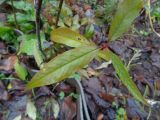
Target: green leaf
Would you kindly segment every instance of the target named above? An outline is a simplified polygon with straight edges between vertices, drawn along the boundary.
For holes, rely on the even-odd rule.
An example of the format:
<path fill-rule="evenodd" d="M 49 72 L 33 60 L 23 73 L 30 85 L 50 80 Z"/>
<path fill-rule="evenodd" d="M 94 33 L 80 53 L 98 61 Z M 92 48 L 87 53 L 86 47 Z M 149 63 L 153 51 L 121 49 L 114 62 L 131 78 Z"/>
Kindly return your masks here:
<path fill-rule="evenodd" d="M 21 120 L 22 119 L 22 115 L 21 114 L 17 116 L 12 120 Z"/>
<path fill-rule="evenodd" d="M 27 85 L 27 89 L 29 89 L 46 85 L 48 85 L 59 82 L 68 77 L 78 70 L 78 69 L 82 68 L 90 62 L 97 54 L 99 50 L 97 47 L 93 46 L 85 46 L 83 47 L 78 48 L 62 53 L 64 54 L 59 55 L 52 60 L 48 63 L 44 65 L 44 66 L 32 79 Z"/>
<path fill-rule="evenodd" d="M 90 26 L 89 24 L 86 28 L 84 36 L 89 39 L 90 38 L 93 36 L 94 32 L 94 25 L 92 23 Z"/>
<path fill-rule="evenodd" d="M 60 100 L 64 99 L 65 95 L 64 91 L 61 91 L 59 94 Z"/>
<path fill-rule="evenodd" d="M 4 2 L 7 0 L 1 0 L 0 3 L 0 5 Z"/>
<path fill-rule="evenodd" d="M 142 7 L 142 0 L 122 0 L 124 1 L 120 2 L 116 13 L 112 21 L 111 26 L 109 33 L 109 38 L 110 40 L 114 40 L 121 36 L 124 32 L 126 32 L 131 25 L 133 21 L 137 16 Z"/>
<path fill-rule="evenodd" d="M 36 36 L 36 34 L 29 34 L 31 35 L 25 34 L 27 35 L 23 35 L 18 38 L 18 39 L 22 41 L 20 45 L 20 48 L 18 54 L 25 53 L 28 55 L 34 55 L 34 50 L 36 46 L 37 41 Z M 41 40 L 42 48 L 44 48 L 43 42 L 45 41 L 45 37 L 43 33 L 41 33 Z"/>
<path fill-rule="evenodd" d="M 58 43 L 64 44 L 71 47 L 78 47 L 86 45 L 89 45 L 90 43 L 88 40 L 78 33 L 69 29 L 70 28 L 57 28 L 59 29 L 54 29 L 51 33 L 51 40 Z"/>
<path fill-rule="evenodd" d="M 132 80 L 126 68 L 123 64 L 122 62 L 117 55 L 116 55 L 108 49 L 103 50 L 105 51 L 100 51 L 100 52 L 99 56 L 108 61 L 109 60 L 111 60 L 114 68 L 115 68 L 115 70 L 123 84 L 127 87 L 131 94 L 138 100 L 145 104 L 147 104 L 146 100 L 143 97 L 135 84 Z M 105 56 L 107 57 L 104 57 Z"/>
<path fill-rule="evenodd" d="M 43 55 L 39 49 L 36 44 L 38 44 L 38 41 L 36 41 L 34 46 L 33 53 L 35 60 L 38 66 L 41 67 L 44 60 L 44 56 Z"/>
<path fill-rule="evenodd" d="M 20 79 L 25 80 L 26 80 L 27 75 L 28 75 L 27 71 L 24 66 L 21 65 L 18 60 L 17 60 L 15 64 L 14 63 L 14 68 L 16 72 L 16 73 Z"/>
<path fill-rule="evenodd" d="M 14 1 L 13 3 L 13 7 L 17 8 L 15 9 L 23 10 L 23 12 L 17 12 L 16 14 L 17 18 L 17 22 L 19 23 L 23 23 L 29 21 L 34 21 L 35 18 L 34 13 L 34 6 L 30 3 L 26 1 Z M 10 22 L 14 22 L 14 15 L 12 14 L 7 16 L 8 17 L 8 21 Z M 10 1 L 9 4 L 11 4 L 12 5 Z"/>
<path fill-rule="evenodd" d="M 14 1 L 13 3 L 13 7 L 17 8 L 15 9 L 20 9 L 26 11 L 33 11 L 34 10 L 34 6 L 30 3 L 26 1 Z M 9 3 L 11 5 L 12 5 L 10 1 Z"/>
<path fill-rule="evenodd" d="M 52 98 L 50 99 L 52 100 L 50 100 L 53 113 L 54 113 L 54 118 L 57 119 L 59 115 L 60 110 L 60 106 L 56 100 Z"/>
<path fill-rule="evenodd" d="M 4 26 L 0 24 L 0 39 L 1 39 L 7 43 L 14 43 L 15 46 L 18 42 L 17 39 L 17 37 L 14 32 L 13 28 L 7 27 L 8 26 Z"/>
<path fill-rule="evenodd" d="M 32 120 L 36 120 L 37 115 L 36 114 L 37 110 L 34 104 L 31 100 L 28 100 L 28 102 L 26 108 L 26 115 L 28 115 L 30 119 L 31 118 Z"/>
<path fill-rule="evenodd" d="M 0 25 L 0 36 L 1 36 L 7 32 L 13 31 L 13 29 L 12 28 Z"/>
<path fill-rule="evenodd" d="M 23 35 L 18 38 L 18 39 L 22 41 L 20 45 L 20 48 L 18 54 L 22 53 L 26 53 L 28 55 L 33 55 L 33 51 L 36 40 L 36 35 L 34 34 L 30 34 L 32 35 Z"/>

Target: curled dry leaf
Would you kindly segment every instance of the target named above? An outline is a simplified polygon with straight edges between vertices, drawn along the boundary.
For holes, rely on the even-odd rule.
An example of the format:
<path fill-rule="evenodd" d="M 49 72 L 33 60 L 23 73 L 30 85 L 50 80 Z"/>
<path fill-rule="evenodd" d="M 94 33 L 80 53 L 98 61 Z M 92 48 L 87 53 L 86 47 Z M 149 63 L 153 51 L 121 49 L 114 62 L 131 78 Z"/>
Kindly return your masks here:
<path fill-rule="evenodd" d="M 109 65 L 113 62 L 110 60 L 110 61 L 102 63 L 99 67 L 96 68 L 97 70 L 105 68 L 109 67 L 107 66 Z"/>

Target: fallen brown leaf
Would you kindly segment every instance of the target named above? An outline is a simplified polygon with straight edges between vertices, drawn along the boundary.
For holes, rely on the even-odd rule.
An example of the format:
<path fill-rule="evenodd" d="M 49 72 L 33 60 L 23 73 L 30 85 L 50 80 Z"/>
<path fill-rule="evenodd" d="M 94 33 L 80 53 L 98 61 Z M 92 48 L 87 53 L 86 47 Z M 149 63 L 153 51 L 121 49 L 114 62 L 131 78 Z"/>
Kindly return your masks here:
<path fill-rule="evenodd" d="M 10 96 L 9 95 L 7 91 L 6 91 L 4 86 L 2 82 L 0 80 L 0 101 L 3 100 L 8 100 Z"/>
<path fill-rule="evenodd" d="M 156 86 L 157 90 L 160 90 L 160 80 L 157 80 L 156 82 Z"/>
<path fill-rule="evenodd" d="M 11 56 L 6 59 L 1 60 L 0 63 L 0 70 L 3 70 L 8 71 L 13 69 L 14 67 L 15 61 L 16 63 L 17 57 L 14 55 Z"/>
<path fill-rule="evenodd" d="M 99 93 L 99 96 L 103 99 L 111 103 L 114 101 L 114 96 L 103 92 Z"/>
<path fill-rule="evenodd" d="M 100 113 L 97 118 L 97 120 L 103 120 L 104 115 L 101 113 Z"/>
<path fill-rule="evenodd" d="M 73 120 L 73 119 L 76 115 L 76 104 L 77 103 L 73 102 L 72 97 L 69 96 L 65 98 L 63 103 L 62 103 L 60 116 L 60 120 Z"/>
<path fill-rule="evenodd" d="M 71 93 L 73 91 L 75 90 L 71 87 L 71 86 L 66 84 L 62 82 L 63 83 L 61 83 L 55 88 L 57 92 L 65 91 L 63 92 L 65 93 Z"/>
<path fill-rule="evenodd" d="M 89 67 L 90 68 L 87 68 L 88 77 L 89 76 L 98 76 L 100 74 L 98 72 L 93 69 Z"/>

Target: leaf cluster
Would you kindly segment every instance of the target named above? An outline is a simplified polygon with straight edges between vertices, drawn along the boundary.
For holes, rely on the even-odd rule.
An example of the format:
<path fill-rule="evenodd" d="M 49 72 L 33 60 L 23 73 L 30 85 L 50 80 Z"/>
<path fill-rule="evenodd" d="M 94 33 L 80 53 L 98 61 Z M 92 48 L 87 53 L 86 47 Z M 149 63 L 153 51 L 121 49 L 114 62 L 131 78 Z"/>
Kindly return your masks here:
<path fill-rule="evenodd" d="M 51 30 L 50 37 L 54 45 L 62 45 L 69 46 L 69 48 L 73 48 L 63 53 L 58 55 L 52 59 L 47 63 L 45 63 L 38 73 L 36 73 L 31 80 L 27 85 L 26 89 L 30 89 L 46 85 L 49 85 L 57 83 L 73 75 L 74 73 L 83 68 L 93 60 L 93 59 L 98 58 L 104 59 L 106 62 L 111 61 L 117 75 L 121 81 L 128 89 L 134 97 L 142 103 L 147 104 L 146 100 L 143 97 L 135 84 L 132 80 L 126 68 L 120 58 L 107 47 L 101 48 L 91 41 L 90 41 L 85 38 L 91 38 L 93 34 L 94 28 L 93 24 L 89 24 L 83 37 L 79 33 L 73 30 L 78 30 L 80 26 L 79 21 L 79 16 L 75 15 L 73 19 L 69 19 L 73 14 L 70 8 L 65 5 L 62 8 L 62 12 L 60 18 L 59 24 L 60 28 Z M 116 2 L 119 0 L 112 0 L 114 1 L 109 0 L 109 4 L 105 4 L 106 15 L 107 15 L 111 25 L 109 29 L 109 41 L 113 41 L 116 40 L 124 34 L 130 27 L 134 20 L 139 14 L 139 12 L 143 6 L 142 1 L 140 0 L 124 0 L 120 2 Z M 35 20 L 34 13 L 34 9 L 33 5 L 27 2 L 23 1 L 14 2 L 14 7 L 23 11 L 16 13 L 17 18 L 17 22 L 23 32 L 25 32 L 33 29 L 34 25 L 31 23 Z M 18 54 L 24 53 L 34 56 L 37 63 L 40 66 L 42 59 L 40 54 L 36 47 L 37 43 L 35 34 L 26 34 L 19 37 L 19 40 L 22 41 L 20 47 Z M 21 64 L 18 61 L 15 65 L 15 69 L 19 77 L 24 80 L 26 78 L 27 72 Z M 0 27 L 0 36 L 7 32 L 13 32 L 13 29 L 7 28 L 2 29 L 2 31 Z M 8 16 L 8 21 L 11 25 L 15 23 L 13 14 Z M 55 10 L 57 10 L 57 2 L 51 0 L 52 6 L 55 6 Z M 58 11 L 53 11 L 54 12 L 50 11 L 54 16 Z M 115 12 L 115 15 L 110 17 L 111 12 Z M 42 40 L 42 44 L 46 39 L 41 36 Z M 46 46 L 42 46 L 43 50 Z M 71 29 L 65 27 L 69 26 Z M 9 41 L 12 38 L 8 38 Z M 25 71 L 22 74 L 21 71 Z M 116 7 L 116 12 L 114 11 Z"/>
<path fill-rule="evenodd" d="M 70 76 L 79 69 L 83 68 L 86 65 L 92 60 L 97 57 L 103 58 L 104 60 L 108 61 L 112 61 L 113 67 L 114 67 L 117 74 L 122 82 L 128 89 L 135 98 L 145 104 L 147 104 L 146 100 L 145 100 L 132 80 L 126 68 L 118 57 L 117 55 L 116 55 L 107 48 L 101 49 L 103 48 L 98 47 L 92 42 L 89 41 L 81 35 L 67 28 L 57 28 L 59 29 L 54 29 L 51 33 L 51 40 L 57 43 L 63 44 L 71 47 L 75 47 L 75 49 L 70 50 L 59 55 L 53 59 L 49 62 L 45 64 L 43 68 L 37 73 L 27 85 L 27 89 L 29 89 L 42 86 L 44 85 L 48 85 L 59 82 Z M 115 40 L 120 37 L 123 33 L 127 31 L 130 26 L 142 7 L 142 1 L 140 0 L 123 0 L 125 1 L 119 3 L 117 11 L 111 23 L 111 27 L 109 31 L 109 39 L 111 40 Z"/>

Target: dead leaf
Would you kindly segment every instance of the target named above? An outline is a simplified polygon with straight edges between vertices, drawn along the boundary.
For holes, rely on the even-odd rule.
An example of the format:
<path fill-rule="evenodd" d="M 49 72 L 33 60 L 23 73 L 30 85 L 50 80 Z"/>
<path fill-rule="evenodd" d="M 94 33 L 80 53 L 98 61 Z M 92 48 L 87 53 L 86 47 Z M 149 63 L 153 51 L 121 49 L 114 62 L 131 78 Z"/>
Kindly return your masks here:
<path fill-rule="evenodd" d="M 61 107 L 60 120 L 73 120 L 73 119 L 76 115 L 76 111 L 77 107 L 76 109 L 76 103 L 72 101 L 72 97 L 69 96 L 65 98 L 63 103 Z"/>
<path fill-rule="evenodd" d="M 9 95 L 7 91 L 6 92 L 5 87 L 1 81 L 0 82 L 0 101 L 3 100 L 8 100 L 10 96 Z"/>
<path fill-rule="evenodd" d="M 110 107 L 110 104 L 102 99 L 97 95 L 96 94 L 92 94 L 92 96 L 98 106 L 99 106 L 106 109 Z"/>
<path fill-rule="evenodd" d="M 97 120 L 103 120 L 104 115 L 101 113 L 100 113 L 97 118 Z"/>
<path fill-rule="evenodd" d="M 114 96 L 103 92 L 102 91 L 99 95 L 101 98 L 111 103 L 114 101 Z"/>
<path fill-rule="evenodd" d="M 3 91 L 1 94 L 1 88 L 0 91 L 0 100 L 8 100 L 9 98 L 8 92 L 7 91 Z"/>
<path fill-rule="evenodd" d="M 91 96 L 92 95 L 90 95 L 86 93 L 85 92 L 85 97 L 88 108 L 89 112 L 90 110 L 91 115 L 90 115 L 93 120 L 96 120 L 97 117 L 100 110 L 100 109 L 97 104 L 96 104 Z"/>
<path fill-rule="evenodd" d="M 66 2 L 65 3 L 69 5 L 72 5 L 73 4 L 73 0 L 65 0 Z"/>
<path fill-rule="evenodd" d="M 93 69 L 89 67 L 88 69 L 87 67 L 88 76 L 98 76 L 100 74 L 98 72 Z"/>
<path fill-rule="evenodd" d="M 101 82 L 95 77 L 93 77 L 88 80 L 83 80 L 82 82 L 83 86 L 90 90 L 91 91 L 95 94 L 99 93 L 100 91 L 101 93 L 102 87 Z"/>
<path fill-rule="evenodd" d="M 88 79 L 89 79 L 89 76 L 86 70 L 85 69 L 81 69 L 77 72 L 81 75 L 79 76 L 83 76 Z"/>
<path fill-rule="evenodd" d="M 157 90 L 160 90 L 160 80 L 157 80 L 155 83 Z"/>
<path fill-rule="evenodd" d="M 25 113 L 27 101 L 27 95 L 22 95 L 24 96 L 20 95 L 22 96 L 16 96 L 15 94 L 11 97 L 13 98 L 9 101 L 8 102 L 8 106 L 7 104 L 9 112 L 7 119 L 8 117 L 8 120 L 12 120 L 17 116 L 21 114 Z"/>
<path fill-rule="evenodd" d="M 71 87 L 71 86 L 66 84 L 63 82 L 61 83 L 55 88 L 57 92 L 65 91 L 63 92 L 66 93 L 68 94 L 72 92 L 73 91 L 75 90 Z"/>
<path fill-rule="evenodd" d="M 97 70 L 105 68 L 109 67 L 107 66 L 109 65 L 113 62 L 110 61 L 109 62 L 105 62 L 100 65 L 100 66 L 96 68 Z"/>
<path fill-rule="evenodd" d="M 84 10 L 87 11 L 87 10 L 92 8 L 91 7 L 90 5 L 86 5 L 85 3 L 84 8 Z"/>
<path fill-rule="evenodd" d="M 17 57 L 14 55 L 11 56 L 6 59 L 1 60 L 0 63 L 0 70 L 3 70 L 8 71 L 13 69 L 14 67 L 15 61 L 16 63 Z"/>
<path fill-rule="evenodd" d="M 129 98 L 128 100 L 127 98 L 127 106 L 126 110 L 127 114 L 127 117 L 131 118 L 135 118 L 133 119 L 137 118 L 141 119 L 142 118 L 146 118 L 148 114 L 148 113 L 141 109 L 142 108 L 138 105 L 140 104 L 137 104 L 134 100 Z"/>
<path fill-rule="evenodd" d="M 1 56 L 8 53 L 7 48 L 6 50 L 6 46 L 4 42 L 0 42 L 0 59 L 1 57 Z"/>
<path fill-rule="evenodd" d="M 25 85 L 22 81 L 18 80 L 12 80 L 9 85 L 8 88 L 9 89 L 18 90 L 23 91 L 25 87 Z"/>

